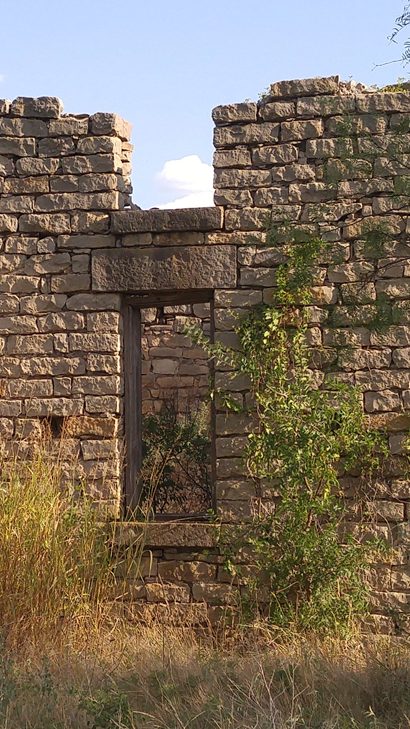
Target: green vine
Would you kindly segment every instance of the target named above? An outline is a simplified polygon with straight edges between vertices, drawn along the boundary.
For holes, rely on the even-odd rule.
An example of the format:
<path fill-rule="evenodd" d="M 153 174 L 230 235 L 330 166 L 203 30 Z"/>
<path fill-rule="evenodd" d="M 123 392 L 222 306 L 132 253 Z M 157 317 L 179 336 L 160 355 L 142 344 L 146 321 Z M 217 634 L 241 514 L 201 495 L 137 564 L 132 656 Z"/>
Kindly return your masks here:
<path fill-rule="evenodd" d="M 361 543 L 346 531 L 342 538 L 342 529 L 346 522 L 347 507 L 340 481 L 341 477 L 353 470 L 364 475 L 367 483 L 377 474 L 388 451 L 384 435 L 367 428 L 359 392 L 353 387 L 335 382 L 326 383 L 327 389 L 319 389 L 312 384 L 312 372 L 309 367 L 310 351 L 306 337 L 308 329 L 307 305 L 311 303 L 315 268 L 326 247 L 325 243 L 316 237 L 305 235 L 304 240 L 286 246 L 287 261 L 277 268 L 274 304 L 257 306 L 236 327 L 240 347 L 238 351 L 211 344 L 200 331 L 191 328 L 189 333 L 218 363 L 229 364 L 249 378 L 253 405 L 251 412 L 255 425 L 249 437 L 245 456 L 249 475 L 259 487 L 259 510 L 250 523 L 236 527 L 236 539 L 232 540 L 232 529 L 222 545 L 228 569 L 246 583 L 246 602 L 253 612 L 261 607 L 277 627 L 347 633 L 356 617 L 366 612 L 367 600 L 365 573 L 376 552 L 381 553 L 384 545 L 375 541 Z M 238 564 L 238 552 L 243 549 L 251 550 L 252 563 L 245 575 Z"/>

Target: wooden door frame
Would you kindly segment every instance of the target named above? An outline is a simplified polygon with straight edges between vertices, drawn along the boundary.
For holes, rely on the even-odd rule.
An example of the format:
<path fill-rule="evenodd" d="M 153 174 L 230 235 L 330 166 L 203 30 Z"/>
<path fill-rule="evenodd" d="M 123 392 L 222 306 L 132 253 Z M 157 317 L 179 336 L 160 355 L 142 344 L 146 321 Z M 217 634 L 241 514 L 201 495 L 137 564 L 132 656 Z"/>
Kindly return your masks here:
<path fill-rule="evenodd" d="M 137 477 L 142 464 L 142 392 L 141 355 L 141 309 L 156 306 L 203 303 L 210 303 L 210 339 L 214 342 L 214 291 L 210 289 L 196 289 L 159 292 L 150 292 L 126 296 L 123 301 L 122 311 L 123 323 L 123 361 L 124 383 L 124 421 L 125 449 L 124 500 L 124 518 L 132 518 L 139 504 L 139 495 L 137 487 Z M 211 405 L 211 470 L 212 492 L 212 509 L 216 508 L 215 495 L 216 455 L 215 442 L 215 404 L 212 398 Z M 214 362 L 210 360 L 210 375 L 214 380 Z M 191 520 L 202 520 L 206 515 L 193 515 Z M 190 517 L 181 514 L 181 519 Z M 173 514 L 168 518 L 176 518 Z"/>

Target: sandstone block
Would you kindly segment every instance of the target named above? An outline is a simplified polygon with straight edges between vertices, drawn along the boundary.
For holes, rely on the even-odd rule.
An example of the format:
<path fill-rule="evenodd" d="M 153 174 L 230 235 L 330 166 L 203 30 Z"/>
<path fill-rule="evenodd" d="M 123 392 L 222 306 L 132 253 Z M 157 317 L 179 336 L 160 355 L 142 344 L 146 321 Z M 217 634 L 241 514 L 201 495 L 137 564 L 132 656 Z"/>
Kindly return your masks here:
<path fill-rule="evenodd" d="M 315 98 L 299 98 L 296 103 L 297 116 L 303 116 L 307 117 L 316 116 L 327 116 L 339 114 L 352 114 L 355 110 L 355 101 L 354 97 L 342 96 L 335 95 L 333 96 L 322 96 Z"/>
<path fill-rule="evenodd" d="M 71 228 L 73 233 L 103 233 L 108 232 L 110 224 L 110 215 L 102 212 L 74 212 L 71 216 Z"/>
<path fill-rule="evenodd" d="M 323 182 L 313 182 L 305 184 L 290 184 L 289 189 L 289 202 L 326 202 L 336 198 L 337 191 L 333 185 L 332 187 L 329 183 Z"/>
<path fill-rule="evenodd" d="M 35 255 L 30 257 L 26 262 L 24 266 L 24 272 L 29 275 L 36 274 L 42 275 L 50 273 L 61 273 L 70 269 L 71 261 L 69 253 L 49 253 L 51 254 Z"/>
<path fill-rule="evenodd" d="M 274 102 L 272 103 L 264 103 L 260 105 L 259 112 L 259 117 L 265 121 L 271 121 L 293 117 L 296 115 L 296 106 L 295 102 Z"/>
<path fill-rule="evenodd" d="M 81 399 L 67 398 L 58 398 L 54 397 L 49 399 L 31 398 L 26 404 L 26 415 L 30 417 L 44 417 L 52 415 L 65 417 L 69 416 L 80 415 L 83 411 L 83 402 Z"/>
<path fill-rule="evenodd" d="M 49 190 L 49 181 L 48 177 L 42 176 L 37 177 L 9 178 L 4 181 L 3 194 L 19 195 L 26 194 L 26 195 L 40 193 L 47 193 Z M 26 210 L 21 212 L 27 212 Z"/>
<path fill-rule="evenodd" d="M 122 148 L 121 140 L 117 137 L 111 136 L 101 136 L 91 137 L 87 136 L 79 140 L 77 144 L 77 153 L 86 155 L 105 154 L 112 154 L 120 156 Z"/>
<path fill-rule="evenodd" d="M 330 76 L 332 77 L 314 78 L 297 80 L 293 80 L 277 82 L 271 85 L 268 92 L 264 98 L 265 101 L 270 101 L 277 98 L 281 98 L 305 96 L 315 96 L 323 94 L 327 95 L 332 94 L 337 94 L 339 89 L 339 76 Z"/>
<path fill-rule="evenodd" d="M 191 288 L 226 288 L 236 285 L 236 252 L 233 246 L 216 246 L 209 247 L 162 248 L 157 250 L 145 249 L 140 250 L 124 249 L 114 249 L 106 251 L 94 251 L 92 255 L 92 284 L 95 291 L 115 291 L 119 292 L 132 291 Z"/>
<path fill-rule="evenodd" d="M 388 412 L 396 410 L 400 407 L 400 400 L 399 396 L 396 392 L 385 390 L 384 391 L 375 393 L 373 392 L 366 392 L 364 398 L 365 408 L 366 412 Z"/>
<path fill-rule="evenodd" d="M 0 114 L 8 114 L 9 112 L 11 102 L 10 100 L 0 99 Z"/>
<path fill-rule="evenodd" d="M 89 194 L 85 193 L 66 193 L 42 195 L 36 198 L 35 207 L 36 211 L 43 211 L 48 212 L 74 210 L 103 210 L 118 209 L 120 205 L 119 193 L 115 191 L 110 192 Z"/>
<path fill-rule="evenodd" d="M 238 589 L 226 584 L 216 583 L 195 582 L 192 587 L 192 591 L 193 599 L 198 602 L 202 602 L 203 601 L 210 605 L 218 605 L 225 604 L 234 605 L 239 598 L 239 593 Z"/>
<path fill-rule="evenodd" d="M 94 414 L 104 414 L 108 413 L 112 414 L 116 414 L 120 412 L 120 399 L 115 396 L 102 395 L 93 396 L 87 395 L 85 398 L 85 409 L 87 413 Z"/>
<path fill-rule="evenodd" d="M 20 401 L 12 400 L 6 400 L 2 398 L 0 401 L 0 417 L 15 417 L 19 416 L 22 410 L 22 404 Z"/>
<path fill-rule="evenodd" d="M 238 103 L 215 107 L 212 111 L 212 118 L 216 125 L 223 125 L 241 122 L 248 122 L 256 121 L 257 111 L 257 104 L 253 102 L 245 102 L 243 103 Z"/>
<path fill-rule="evenodd" d="M 117 173 L 121 174 L 123 167 L 120 157 L 112 154 L 94 154 L 96 155 L 82 156 L 78 155 L 67 157 L 61 159 L 61 166 L 63 174 L 72 175 L 81 175 L 91 173 Z"/>
<path fill-rule="evenodd" d="M 328 278 L 330 282 L 343 282 L 362 281 L 367 279 L 365 278 L 374 272 L 374 267 L 373 263 L 365 261 L 358 262 L 339 264 L 328 267 Z"/>
<path fill-rule="evenodd" d="M 281 165 L 291 163 L 298 160 L 298 149 L 295 145 L 287 144 L 280 144 L 273 146 L 262 146 L 252 151 L 252 161 L 254 165 Z"/>
<path fill-rule="evenodd" d="M 69 117 L 68 116 L 60 119 L 52 119 L 49 123 L 49 134 L 51 137 L 58 136 L 79 136 L 88 134 L 88 117 L 83 118 Z"/>
<path fill-rule="evenodd" d="M 393 361 L 396 367 L 401 368 L 410 368 L 410 346 L 405 348 L 398 348 L 393 350 Z M 1 303 L 0 306 L 1 308 Z"/>
<path fill-rule="evenodd" d="M 7 136 L 30 137 L 48 137 L 48 128 L 47 123 L 39 120 L 26 119 L 0 118 L 0 136 Z"/>
<path fill-rule="evenodd" d="M 214 145 L 216 148 L 230 146 L 254 144 L 272 143 L 278 141 L 280 125 L 272 122 L 264 122 L 259 124 L 233 125 L 235 126 L 217 127 L 214 130 Z"/>
<path fill-rule="evenodd" d="M 69 346 L 71 352 L 99 352 L 116 353 L 120 351 L 120 338 L 117 334 L 98 332 L 100 333 L 73 333 L 69 335 Z"/>
<path fill-rule="evenodd" d="M 56 138 L 51 138 L 43 139 L 38 142 L 38 153 L 39 157 L 49 157 L 53 158 L 66 155 L 72 154 L 76 148 L 72 137 L 58 137 Z"/>
<path fill-rule="evenodd" d="M 372 332 L 370 336 L 370 341 L 372 345 L 384 345 L 396 347 L 401 347 L 410 345 L 410 326 L 391 326 L 379 332 Z"/>
<path fill-rule="evenodd" d="M 291 182 L 297 180 L 306 181 L 315 179 L 316 175 L 315 167 L 307 164 L 289 164 L 285 166 L 274 167 L 271 172 L 273 182 Z"/>
<path fill-rule="evenodd" d="M 236 149 L 222 150 L 216 150 L 213 157 L 213 165 L 215 168 L 238 167 L 245 167 L 251 165 L 251 157 L 249 149 L 245 148 L 234 148 Z"/>
<path fill-rule="evenodd" d="M 7 197 L 0 197 L 0 213 L 29 213 L 33 211 L 34 207 L 34 198 L 27 196 L 22 196 L 14 195 Z"/>
<path fill-rule="evenodd" d="M 252 419 L 249 415 L 237 413 L 228 413 L 226 414 L 217 414 L 216 419 L 216 432 L 218 436 L 236 435 L 240 435 L 251 432 L 253 427 L 253 423 Z"/>
<path fill-rule="evenodd" d="M 32 316 L 18 315 L 14 316 L 0 317 L 0 331 L 4 334 L 26 334 L 35 333 L 38 331 L 36 318 Z"/>
<path fill-rule="evenodd" d="M 281 127 L 281 139 L 285 142 L 295 140 L 301 140 L 315 138 L 322 136 L 324 130 L 324 126 L 322 120 L 309 120 L 307 121 L 298 121 L 282 122 Z"/>
<path fill-rule="evenodd" d="M 216 579 L 216 572 L 217 566 L 214 564 L 210 564 L 200 561 L 185 561 L 169 560 L 158 563 L 158 575 L 162 580 L 169 581 L 181 581 L 191 583 L 202 581 L 211 581 Z"/>
<path fill-rule="evenodd" d="M 45 97 L 32 98 L 26 97 L 18 97 L 11 103 L 10 112 L 11 116 L 24 117 L 47 118 L 57 118 L 61 116 L 63 112 L 63 106 L 62 102 L 59 98 L 43 96 Z"/>
<path fill-rule="evenodd" d="M 224 308 L 237 307 L 252 307 L 262 302 L 262 295 L 260 291 L 256 290 L 217 290 L 215 293 L 215 306 Z"/>
<path fill-rule="evenodd" d="M 56 158 L 42 159 L 28 157 L 17 160 L 16 167 L 17 174 L 21 176 L 50 175 L 54 175 L 59 168 L 60 160 Z"/>
<path fill-rule="evenodd" d="M 31 379 L 29 380 L 20 379 L 16 380 L 10 380 L 6 382 L 5 393 L 7 397 L 16 398 L 26 398 L 30 399 L 34 397 L 39 398 L 52 396 L 53 392 L 53 385 L 51 379 L 37 380 Z"/>
<path fill-rule="evenodd" d="M 339 157 L 344 158 L 353 156 L 353 148 L 351 139 L 337 138 L 335 139 L 311 139 L 307 141 L 306 148 L 306 154 L 307 158 L 332 158 Z"/>
<path fill-rule="evenodd" d="M 72 385 L 72 390 L 73 394 L 98 395 L 119 395 L 121 388 L 120 378 L 115 375 L 110 376 L 98 375 L 94 375 L 92 376 L 88 376 L 74 377 Z"/>
<path fill-rule="evenodd" d="M 117 294 L 89 293 L 82 293 L 71 296 L 67 301 L 66 308 L 70 310 L 85 311 L 99 311 L 110 310 L 119 311 L 121 304 L 120 296 Z"/>
<path fill-rule="evenodd" d="M 14 216 L 4 214 L 0 214 L 0 233 L 11 233 L 17 231 L 18 223 L 18 218 Z"/>
<path fill-rule="evenodd" d="M 384 294 L 390 298 L 396 299 L 403 298 L 410 298 L 410 280 L 405 278 L 399 279 L 381 280 L 376 282 L 376 289 L 378 293 Z"/>
<path fill-rule="evenodd" d="M 381 391 L 387 389 L 395 388 L 404 390 L 409 388 L 409 380 L 410 376 L 407 370 L 382 370 L 374 369 L 368 372 L 357 372 L 355 377 L 356 383 L 360 388 L 364 390 Z"/>
<path fill-rule="evenodd" d="M 29 157 L 34 155 L 36 150 L 36 141 L 34 138 L 0 137 L 0 154 L 11 155 L 19 157 Z"/>
<path fill-rule="evenodd" d="M 8 354 L 44 354 L 53 352 L 53 338 L 51 335 L 33 334 L 30 336 L 15 335 L 8 337 L 7 347 Z"/>
<path fill-rule="evenodd" d="M 249 207 L 254 203 L 250 191 L 238 188 L 234 189 L 225 188 L 223 189 L 214 189 L 214 199 L 215 205 L 220 205 L 238 207 Z"/>
<path fill-rule="evenodd" d="M 131 133 L 131 124 L 115 114 L 109 113 L 102 113 L 98 112 L 90 117 L 90 130 L 93 135 L 116 135 L 126 141 L 130 139 Z"/>
<path fill-rule="evenodd" d="M 358 111 L 363 112 L 383 112 L 387 111 L 402 112 L 410 112 L 410 95 L 407 93 L 391 93 L 381 92 L 383 93 L 359 94 L 356 97 L 356 103 Z"/>
<path fill-rule="evenodd" d="M 75 437 L 90 436 L 111 438 L 116 435 L 117 427 L 117 420 L 114 416 L 106 415 L 103 417 L 94 417 L 80 414 L 80 417 L 72 417 L 68 419 L 65 425 L 65 431 L 68 436 Z"/>
<path fill-rule="evenodd" d="M 70 233 L 71 231 L 70 215 L 65 213 L 43 214 L 38 214 L 32 213 L 30 214 L 22 214 L 19 220 L 19 230 L 22 232 L 33 232 L 51 234 L 56 235 Z"/>
<path fill-rule="evenodd" d="M 114 455 L 117 455 L 117 444 L 114 442 L 105 440 L 87 440 L 81 442 L 81 450 L 82 456 L 86 461 L 91 460 L 111 459 Z"/>
<path fill-rule="evenodd" d="M 254 202 L 256 207 L 265 207 L 272 206 L 278 204 L 286 204 L 288 201 L 288 192 L 285 188 L 281 187 L 267 187 L 256 190 L 254 197 Z"/>
<path fill-rule="evenodd" d="M 37 277 L 7 274 L 9 275 L 0 277 L 0 292 L 20 294 L 26 294 L 35 292 L 39 290 L 40 279 Z"/>
<path fill-rule="evenodd" d="M 69 273 L 61 276 L 52 276 L 51 283 L 51 291 L 54 293 L 70 293 L 90 290 L 91 285 L 91 280 L 89 274 L 71 274 Z"/>
<path fill-rule="evenodd" d="M 204 231 L 219 230 L 222 226 L 223 209 L 215 207 L 204 208 L 165 210 L 125 211 L 113 213 L 111 217 L 111 227 L 113 233 L 161 232 L 170 231 Z"/>
<path fill-rule="evenodd" d="M 216 188 L 235 188 L 239 187 L 252 188 L 269 185 L 271 180 L 270 170 L 216 169 L 214 176 L 214 184 Z"/>
<path fill-rule="evenodd" d="M 50 313 L 43 316 L 38 319 L 38 327 L 40 332 L 52 332 L 80 330 L 84 328 L 85 325 L 84 316 L 75 312 L 67 312 L 63 311 L 63 312 Z"/>

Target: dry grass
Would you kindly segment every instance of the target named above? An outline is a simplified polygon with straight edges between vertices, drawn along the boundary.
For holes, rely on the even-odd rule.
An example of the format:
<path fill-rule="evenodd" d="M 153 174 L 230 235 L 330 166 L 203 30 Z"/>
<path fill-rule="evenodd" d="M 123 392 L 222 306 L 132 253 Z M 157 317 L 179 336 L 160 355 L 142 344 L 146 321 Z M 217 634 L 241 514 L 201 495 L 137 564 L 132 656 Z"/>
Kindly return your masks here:
<path fill-rule="evenodd" d="M 77 651 L 67 647 L 58 651 L 50 649 L 40 658 L 37 652 L 22 659 L 3 658 L 0 673 L 0 726 L 16 729 L 207 729 L 402 729 L 410 726 L 410 677 L 409 650 L 401 643 L 373 639 L 366 644 L 343 644 L 296 641 L 282 645 L 252 644 L 252 650 L 244 645 L 228 651 L 205 643 L 190 633 L 139 627 L 134 630 L 117 629 Z"/>
<path fill-rule="evenodd" d="M 0 728 L 9 729 L 304 729 L 402 729 L 410 727 L 410 649 L 403 642 L 376 638 L 348 644 L 297 639 L 275 644 L 268 633 L 244 631 L 216 643 L 210 632 L 199 636 L 189 631 L 126 624 L 114 615 L 109 622 L 105 606 L 112 596 L 115 569 L 120 565 L 114 560 L 106 529 L 89 503 L 83 501 L 75 508 L 71 499 L 61 493 L 59 464 L 40 447 L 34 460 L 20 464 L 4 463 L 0 483 Z"/>

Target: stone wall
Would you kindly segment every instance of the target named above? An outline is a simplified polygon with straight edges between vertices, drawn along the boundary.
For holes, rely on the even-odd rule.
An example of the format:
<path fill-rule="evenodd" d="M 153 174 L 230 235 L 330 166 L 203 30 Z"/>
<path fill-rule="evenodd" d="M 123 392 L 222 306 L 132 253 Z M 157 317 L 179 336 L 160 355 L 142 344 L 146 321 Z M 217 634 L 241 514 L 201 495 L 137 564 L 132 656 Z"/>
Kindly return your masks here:
<path fill-rule="evenodd" d="M 68 445 L 67 472 L 86 479 L 91 493 L 118 515 L 122 496 L 124 417 L 128 374 L 123 355 L 126 343 L 125 310 L 129 296 L 147 297 L 151 306 L 154 294 L 211 292 L 215 339 L 236 346 L 235 323 L 252 305 L 271 300 L 277 265 L 283 260 L 280 247 L 265 245 L 266 223 L 308 228 L 331 242 L 335 256 L 323 258 L 317 270 L 309 332 L 315 381 L 325 387 L 329 375 L 360 386 L 369 425 L 388 429 L 392 458 L 386 478 L 378 484 L 374 506 L 374 530 L 394 543 L 394 562 L 379 566 L 373 576 L 375 620 L 381 630 L 394 631 L 394 612 L 409 613 L 410 581 L 408 569 L 410 490 L 401 451 L 410 423 L 410 288 L 409 201 L 405 184 L 410 176 L 408 135 L 401 132 L 410 119 L 409 93 L 374 93 L 330 78 L 275 83 L 262 100 L 214 108 L 215 134 L 215 208 L 170 211 L 125 209 L 129 204 L 129 126 L 113 114 L 65 117 L 57 99 L 23 99 L 0 103 L 0 330 L 0 373 L 3 396 L 0 402 L 0 427 L 6 453 L 11 453 L 22 437 L 28 449 L 49 417 L 62 418 Z M 241 587 L 228 584 L 210 525 L 157 526 L 149 539 L 154 555 L 143 585 L 129 586 L 136 611 L 168 613 L 170 604 L 179 604 L 173 615 L 204 620 L 203 602 L 213 605 L 213 618 L 239 594 Z M 217 399 L 213 416 L 215 459 L 215 504 L 222 522 L 247 520 L 270 496 L 259 486 L 248 480 L 241 453 L 252 423 L 249 415 L 227 412 Z M 218 367 L 215 374 L 216 386 L 228 390 L 241 406 L 250 404 L 247 382 Z M 383 223 L 384 237 L 377 255 L 363 246 L 363 234 L 369 223 Z M 368 324 L 382 303 L 394 306 L 394 319 L 380 332 Z M 348 498 L 355 486 L 354 479 L 344 484 Z M 352 501 L 352 530 L 358 514 Z M 362 324 L 357 324 L 357 309 L 362 313 Z M 400 135 L 400 149 L 391 147 Z"/>

